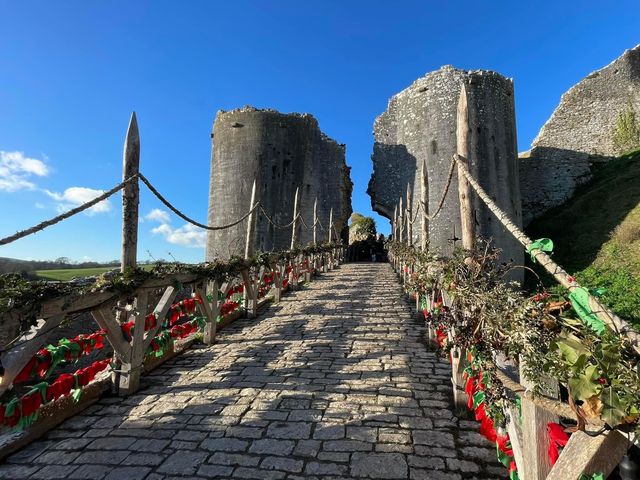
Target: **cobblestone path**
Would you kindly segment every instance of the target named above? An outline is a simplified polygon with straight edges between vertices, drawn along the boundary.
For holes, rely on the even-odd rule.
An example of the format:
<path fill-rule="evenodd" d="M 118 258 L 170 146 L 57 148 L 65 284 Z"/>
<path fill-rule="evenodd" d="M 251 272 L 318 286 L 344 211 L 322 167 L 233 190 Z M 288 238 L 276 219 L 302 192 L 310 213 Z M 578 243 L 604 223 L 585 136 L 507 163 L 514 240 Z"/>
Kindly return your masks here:
<path fill-rule="evenodd" d="M 220 333 L 215 346 L 191 349 L 145 377 L 145 388 L 128 399 L 105 398 L 8 459 L 0 468 L 0 478 L 137 480 L 235 478 L 267 479 L 362 478 L 397 479 L 485 479 L 506 477 L 506 470 L 497 464 L 495 450 L 477 432 L 477 422 L 458 420 L 451 411 L 450 366 L 427 350 L 423 340 L 425 329 L 421 321 L 414 319 L 388 264 L 349 264 L 315 279 L 307 288 L 289 295 L 257 319 L 239 321 Z"/>

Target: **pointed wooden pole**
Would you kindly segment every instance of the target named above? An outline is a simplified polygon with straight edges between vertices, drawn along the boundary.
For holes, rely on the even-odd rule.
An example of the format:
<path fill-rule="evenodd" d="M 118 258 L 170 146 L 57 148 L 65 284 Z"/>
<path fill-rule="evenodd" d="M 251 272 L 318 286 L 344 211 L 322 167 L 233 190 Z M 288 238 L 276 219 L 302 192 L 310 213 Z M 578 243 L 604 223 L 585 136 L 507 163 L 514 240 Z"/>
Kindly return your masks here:
<path fill-rule="evenodd" d="M 405 215 L 403 207 L 403 204 L 402 195 L 399 199 L 399 206 L 398 210 L 399 220 L 399 241 L 404 241 L 404 236 L 405 224 L 404 226 L 405 219 Z"/>
<path fill-rule="evenodd" d="M 333 208 L 330 209 L 329 228 L 329 242 L 332 242 L 333 240 Z"/>
<path fill-rule="evenodd" d="M 296 188 L 296 190 L 294 200 L 293 223 L 292 227 L 291 244 L 290 246 L 292 250 L 293 249 L 297 240 L 296 237 L 298 210 L 298 200 L 299 188 Z"/>
<path fill-rule="evenodd" d="M 458 186 L 462 232 L 462 244 L 464 249 L 470 250 L 474 248 L 475 233 L 474 212 L 470 192 L 471 192 L 469 184 L 462 172 L 460 166 L 458 166 Z M 457 154 L 470 161 L 470 148 L 469 144 L 470 138 L 469 115 L 466 85 L 462 82 L 457 111 L 457 124 L 456 128 L 457 148 Z"/>
<path fill-rule="evenodd" d="M 394 210 L 392 222 L 392 232 L 394 241 L 398 241 L 397 234 L 397 204 L 394 208 Z"/>
<path fill-rule="evenodd" d="M 421 206 L 422 210 L 421 227 L 421 249 L 424 253 L 427 249 L 429 236 L 428 227 L 428 214 L 429 210 L 428 199 L 428 182 L 427 163 L 425 158 L 422 163 L 421 176 Z"/>
<path fill-rule="evenodd" d="M 406 197 L 407 205 L 406 211 L 407 213 L 407 241 L 408 245 L 412 245 L 413 243 L 412 209 L 410 184 L 408 182 L 407 187 L 407 199 Z"/>
<path fill-rule="evenodd" d="M 244 255 L 245 259 L 247 259 L 254 254 L 254 234 L 255 224 L 254 220 L 255 216 L 255 212 L 253 210 L 249 215 L 247 223 L 247 229 Z M 256 191 L 256 180 L 254 179 L 251 196 L 250 203 L 250 211 L 255 207 Z"/>
<path fill-rule="evenodd" d="M 317 196 L 314 202 L 313 213 L 313 244 L 317 246 Z"/>
<path fill-rule="evenodd" d="M 135 267 L 137 264 L 137 247 L 138 225 L 139 199 L 139 184 L 137 178 L 130 182 L 123 188 L 122 202 L 122 244 L 121 271 L 123 272 L 129 267 Z M 140 141 L 136 115 L 134 111 L 131 116 L 124 143 L 123 160 L 123 180 L 139 173 L 140 149 Z"/>

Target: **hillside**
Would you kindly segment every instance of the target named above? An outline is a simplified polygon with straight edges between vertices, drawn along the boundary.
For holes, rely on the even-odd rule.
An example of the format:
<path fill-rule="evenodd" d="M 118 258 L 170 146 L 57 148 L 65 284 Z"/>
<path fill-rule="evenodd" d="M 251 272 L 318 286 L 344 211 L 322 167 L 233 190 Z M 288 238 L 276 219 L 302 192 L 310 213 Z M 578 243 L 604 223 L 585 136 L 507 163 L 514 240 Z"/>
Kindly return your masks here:
<path fill-rule="evenodd" d="M 533 238 L 549 237 L 554 241 L 554 259 L 581 282 L 591 288 L 602 287 L 606 289 L 602 298 L 618 315 L 640 326 L 640 149 L 596 167 L 591 181 L 579 188 L 573 198 L 563 205 L 547 212 L 528 227 L 526 232 Z"/>

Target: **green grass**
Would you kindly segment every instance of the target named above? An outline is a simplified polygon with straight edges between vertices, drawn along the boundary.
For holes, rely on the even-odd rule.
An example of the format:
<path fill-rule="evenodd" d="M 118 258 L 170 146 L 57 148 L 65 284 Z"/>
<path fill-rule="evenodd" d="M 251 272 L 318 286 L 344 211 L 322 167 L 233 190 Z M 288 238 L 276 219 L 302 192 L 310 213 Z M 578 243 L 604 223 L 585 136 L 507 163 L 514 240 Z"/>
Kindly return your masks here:
<path fill-rule="evenodd" d="M 636 151 L 609 162 L 594 169 L 593 179 L 577 190 L 573 198 L 565 204 L 546 213 L 527 228 L 527 233 L 534 238 L 548 237 L 554 241 L 554 260 L 589 288 L 604 287 L 606 291 L 602 298 L 619 316 L 640 326 L 640 151 Z M 544 282 L 550 286 L 554 281 L 548 276 L 543 276 Z"/>
<path fill-rule="evenodd" d="M 35 271 L 35 274 L 40 278 L 45 280 L 68 281 L 77 278 L 96 276 L 111 270 L 117 269 L 117 267 L 95 267 L 97 268 L 74 269 L 63 269 L 41 270 Z M 155 265 L 142 265 L 141 267 L 146 270 L 150 269 Z"/>

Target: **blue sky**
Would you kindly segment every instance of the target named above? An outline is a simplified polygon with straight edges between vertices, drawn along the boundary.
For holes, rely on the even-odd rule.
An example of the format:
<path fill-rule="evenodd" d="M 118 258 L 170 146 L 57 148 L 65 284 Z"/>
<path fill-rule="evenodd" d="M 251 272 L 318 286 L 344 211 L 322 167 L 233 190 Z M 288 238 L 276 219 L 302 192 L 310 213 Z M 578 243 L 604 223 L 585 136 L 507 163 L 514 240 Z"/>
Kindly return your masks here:
<path fill-rule="evenodd" d="M 131 111 L 137 111 L 141 138 L 141 170 L 173 203 L 198 220 L 206 221 L 211 127 L 216 111 L 246 105 L 312 113 L 328 135 L 347 145 L 347 161 L 352 167 L 354 211 L 371 214 L 366 188 L 371 172 L 372 122 L 386 107 L 387 99 L 424 74 L 446 64 L 468 69 L 493 69 L 515 80 L 519 150 L 525 150 L 558 103 L 561 94 L 590 72 L 609 63 L 627 49 L 640 43 L 640 9 L 636 1 L 465 2 L 381 0 L 265 1 L 37 1 L 0 1 L 0 190 L 0 237 L 38 222 L 91 196 L 94 190 L 109 189 L 121 179 L 122 143 Z M 120 198 L 114 196 L 109 204 L 0 249 L 0 256 L 39 259 L 58 258 L 108 260 L 120 257 Z M 163 207 L 142 188 L 141 214 L 147 217 L 140 225 L 139 259 L 169 258 L 167 251 L 182 261 L 202 261 L 201 233 L 187 228 L 182 220 L 155 210 Z M 388 233 L 388 222 L 378 217 L 379 229 Z"/>

